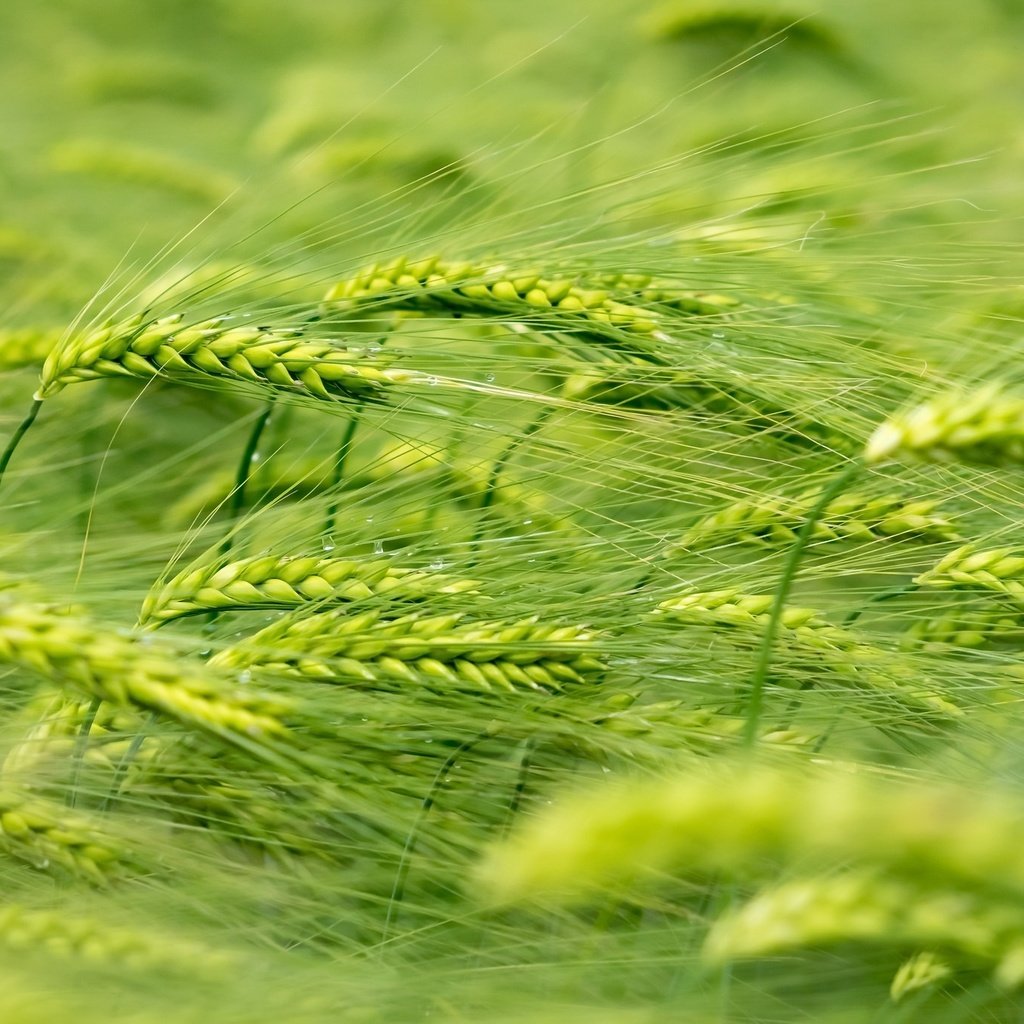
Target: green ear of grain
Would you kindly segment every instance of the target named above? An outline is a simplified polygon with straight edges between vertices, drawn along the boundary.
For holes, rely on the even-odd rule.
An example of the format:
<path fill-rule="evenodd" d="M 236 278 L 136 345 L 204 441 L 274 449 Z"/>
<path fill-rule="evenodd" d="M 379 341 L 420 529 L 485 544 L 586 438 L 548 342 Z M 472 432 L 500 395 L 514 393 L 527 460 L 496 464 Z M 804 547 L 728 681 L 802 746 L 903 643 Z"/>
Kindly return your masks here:
<path fill-rule="evenodd" d="M 910 500 L 894 494 L 875 496 L 854 492 L 847 492 L 830 502 L 812 529 L 811 539 L 818 542 L 847 540 L 864 542 L 883 539 L 904 539 L 922 541 L 936 541 L 958 539 L 958 533 L 950 521 L 935 512 L 938 502 L 932 499 Z M 819 497 L 819 490 L 811 490 L 791 497 L 769 494 L 734 503 L 697 523 L 669 550 L 696 549 L 731 541 L 775 547 L 794 543 L 800 528 Z"/>
<path fill-rule="evenodd" d="M 211 665 L 233 669 L 254 667 L 323 681 L 372 686 L 387 681 L 427 686 L 464 687 L 481 691 L 558 690 L 568 683 L 578 683 L 602 670 L 593 632 L 580 626 L 548 624 L 535 617 L 515 622 L 464 621 L 462 614 L 409 614 L 385 619 L 379 609 L 353 614 L 344 609 L 312 614 L 307 611 L 293 613 L 211 658 Z"/>
<path fill-rule="evenodd" d="M 200 666 L 190 666 L 172 651 L 160 651 L 122 634 L 104 630 L 84 619 L 45 606 L 5 601 L 0 604 L 0 660 L 33 671 L 59 685 L 114 704 L 151 710 L 250 750 L 269 748 L 288 739 L 289 731 L 281 718 L 290 708 L 287 701 L 236 687 L 228 679 Z"/>
<path fill-rule="evenodd" d="M 1024 934 L 1019 905 L 992 906 L 982 893 L 937 889 L 902 878 L 887 877 L 873 871 L 855 871 L 842 874 L 798 879 L 762 891 L 742 907 L 715 922 L 705 942 L 704 956 L 714 964 L 736 959 L 766 957 L 800 949 L 854 942 L 880 949 L 926 947 L 952 952 L 994 969 L 1010 951 L 1022 945 Z M 900 994 L 950 975 L 951 970 L 937 971 L 934 961 L 915 965 L 914 977 L 906 976 L 895 987 Z"/>
<path fill-rule="evenodd" d="M 478 868 L 476 881 L 483 894 L 499 900 L 578 899 L 639 878 L 651 880 L 668 873 L 690 878 L 716 872 L 748 876 L 760 874 L 770 862 L 831 869 L 841 863 L 888 871 L 943 889 L 995 888 L 1011 901 L 1024 901 L 1024 869 L 1018 855 L 1024 837 L 1024 810 L 1004 790 L 979 793 L 966 786 L 908 784 L 865 772 L 723 763 L 692 767 L 685 775 L 658 779 L 637 779 L 593 787 L 541 811 L 503 842 L 494 844 Z"/>
<path fill-rule="evenodd" d="M 476 592 L 478 581 L 458 579 L 443 573 L 399 567 L 386 560 L 361 560 L 271 555 L 232 561 L 222 560 L 182 572 L 147 596 L 140 614 L 140 623 L 158 625 L 179 617 L 210 611 L 277 608 L 379 600 L 398 601 Z"/>
<path fill-rule="evenodd" d="M 1005 392 L 999 385 L 992 384 L 970 393 L 950 392 L 898 414 L 879 426 L 868 442 L 865 452 L 865 461 L 875 463 L 905 456 L 931 461 L 961 461 L 996 466 L 1020 464 L 1024 459 L 1024 399 Z"/>
<path fill-rule="evenodd" d="M 161 378 L 189 383 L 242 381 L 266 388 L 301 394 L 320 400 L 364 401 L 382 395 L 391 386 L 415 381 L 417 375 L 388 366 L 363 349 L 345 348 L 326 340 L 306 337 L 301 330 L 240 325 L 231 318 L 217 318 L 189 325 L 180 313 L 150 322 L 138 316 L 68 338 L 51 353 L 44 364 L 37 399 L 51 397 L 68 384 L 111 377 Z"/>

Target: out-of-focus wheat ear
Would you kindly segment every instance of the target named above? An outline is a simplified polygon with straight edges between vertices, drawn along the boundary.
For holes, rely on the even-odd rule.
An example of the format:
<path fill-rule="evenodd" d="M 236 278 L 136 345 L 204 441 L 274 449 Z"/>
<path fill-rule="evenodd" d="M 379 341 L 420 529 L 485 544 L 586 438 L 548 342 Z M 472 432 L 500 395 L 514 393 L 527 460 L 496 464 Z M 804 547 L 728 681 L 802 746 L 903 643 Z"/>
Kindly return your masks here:
<path fill-rule="evenodd" d="M 952 977 L 954 972 L 951 964 L 943 957 L 932 951 L 923 951 L 913 955 L 903 962 L 897 970 L 890 985 L 890 996 L 893 1002 L 898 1002 L 912 993 L 935 987 Z"/>
<path fill-rule="evenodd" d="M 1012 465 L 1024 462 L 1024 399 L 1005 392 L 999 384 L 991 384 L 972 392 L 953 391 L 896 414 L 880 426 L 869 440 L 864 453 L 864 461 L 871 464 L 902 457 L 913 457 L 929 461 L 960 461 L 985 465 Z"/>
<path fill-rule="evenodd" d="M 64 911 L 37 910 L 15 904 L 0 908 L 0 944 L 12 950 L 39 950 L 63 959 L 143 972 L 156 970 L 214 979 L 223 977 L 231 968 L 238 966 L 238 958 L 226 951 L 155 931 L 151 927 L 144 931 L 122 926 L 112 926 L 109 921 L 70 915 Z"/>
<path fill-rule="evenodd" d="M 1019 906 L 994 904 L 979 893 L 933 886 L 926 881 L 892 877 L 870 870 L 856 870 L 839 874 L 801 878 L 765 889 L 739 909 L 714 922 L 705 943 L 704 956 L 715 964 L 743 958 L 765 957 L 808 947 L 818 947 L 853 941 L 878 948 L 938 947 L 996 966 L 1009 950 L 1024 942 L 1024 929 L 1019 918 Z"/>
<path fill-rule="evenodd" d="M 0 851 L 41 869 L 58 869 L 97 885 L 104 885 L 122 873 L 131 857 L 115 838 L 99 827 L 99 823 L 36 794 L 10 786 L 0 786 Z"/>
<path fill-rule="evenodd" d="M 237 686 L 232 681 L 200 665 L 191 665 L 170 650 L 163 651 L 122 633 L 105 630 L 85 619 L 42 605 L 6 600 L 0 603 L 0 660 L 27 668 L 62 686 L 70 686 L 88 696 L 120 705 L 149 709 L 256 753 L 272 756 L 280 744 L 287 744 L 290 734 L 283 718 L 291 708 L 288 701 Z"/>

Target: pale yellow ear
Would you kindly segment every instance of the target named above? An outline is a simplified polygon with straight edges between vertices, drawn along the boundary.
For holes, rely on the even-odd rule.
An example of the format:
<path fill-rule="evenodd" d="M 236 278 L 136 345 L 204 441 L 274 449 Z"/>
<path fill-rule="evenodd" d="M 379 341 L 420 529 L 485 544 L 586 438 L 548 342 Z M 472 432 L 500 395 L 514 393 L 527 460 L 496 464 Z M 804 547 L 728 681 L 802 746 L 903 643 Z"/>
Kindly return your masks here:
<path fill-rule="evenodd" d="M 986 465 L 1024 465 L 1024 399 L 1004 390 L 997 384 L 989 384 L 973 392 L 953 391 L 899 413 L 879 426 L 869 440 L 864 453 L 865 462 L 874 463 L 902 456 L 941 462 L 961 461 Z"/>

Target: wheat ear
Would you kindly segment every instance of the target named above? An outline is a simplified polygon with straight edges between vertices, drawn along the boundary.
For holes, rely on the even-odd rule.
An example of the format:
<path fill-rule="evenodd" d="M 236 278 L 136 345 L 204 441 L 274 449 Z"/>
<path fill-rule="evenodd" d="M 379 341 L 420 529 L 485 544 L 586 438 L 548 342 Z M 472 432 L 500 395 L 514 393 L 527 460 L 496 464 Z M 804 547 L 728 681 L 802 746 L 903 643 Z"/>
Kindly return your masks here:
<path fill-rule="evenodd" d="M 55 329 L 23 328 L 17 329 L 0 330 L 0 372 L 13 370 L 28 366 L 40 366 L 63 336 L 63 331 Z"/>
<path fill-rule="evenodd" d="M 442 573 L 398 567 L 386 560 L 365 561 L 309 557 L 263 556 L 232 561 L 221 560 L 181 572 L 147 596 L 140 614 L 140 623 L 158 625 L 177 617 L 210 611 L 294 607 L 312 603 L 349 602 L 378 599 L 403 600 L 476 592 L 477 581 L 456 578 Z"/>
<path fill-rule="evenodd" d="M 64 142 L 55 147 L 51 154 L 52 167 L 60 172 L 92 175 L 102 178 L 155 188 L 207 204 L 218 204 L 237 188 L 237 182 L 207 167 L 201 167 L 164 152 L 117 144 L 109 140 L 78 139 Z"/>
<path fill-rule="evenodd" d="M 913 955 L 902 964 L 895 973 L 890 986 L 890 997 L 894 1002 L 898 1002 L 912 993 L 938 985 L 952 977 L 953 969 L 947 960 L 932 951 L 928 950 Z"/>
<path fill-rule="evenodd" d="M 331 287 L 323 300 L 327 309 L 345 311 L 361 308 L 405 308 L 465 316 L 514 316 L 527 319 L 542 329 L 580 332 L 612 341 L 628 343 L 627 348 L 650 351 L 649 337 L 661 327 L 658 316 L 646 307 L 618 301 L 607 289 L 582 287 L 571 277 L 552 279 L 529 269 L 517 270 L 503 264 L 478 265 L 465 261 L 455 262 L 433 257 L 418 260 L 400 257 L 390 262 L 374 265 Z"/>
<path fill-rule="evenodd" d="M 1019 464 L 1024 458 L 1024 399 L 1003 392 L 1000 386 L 993 384 L 972 393 L 951 392 L 896 415 L 880 426 L 868 441 L 864 456 L 866 462 L 874 463 L 904 455 L 912 456 L 931 461 L 963 461 L 989 465 Z"/>
<path fill-rule="evenodd" d="M 0 787 L 0 849 L 11 856 L 43 869 L 53 866 L 98 885 L 105 884 L 119 873 L 126 859 L 126 852 L 85 817 L 35 795 L 9 787 Z"/>
<path fill-rule="evenodd" d="M 856 492 L 847 492 L 829 503 L 811 529 L 810 540 L 817 541 L 899 539 L 934 541 L 957 539 L 957 532 L 948 519 L 935 513 L 938 502 L 934 500 L 908 500 L 895 493 L 876 497 Z M 789 545 L 795 542 L 799 530 L 818 496 L 818 491 L 808 491 L 792 497 L 766 495 L 735 503 L 703 519 L 685 533 L 668 552 L 706 547 L 726 539 L 772 547 Z"/>
<path fill-rule="evenodd" d="M 826 658 L 826 663 L 831 670 L 871 689 L 917 706 L 941 712 L 945 716 L 960 716 L 961 709 L 941 696 L 916 685 L 916 668 L 893 663 L 887 652 L 864 641 L 854 633 L 833 625 L 811 608 L 788 606 L 777 612 L 775 595 L 747 595 L 735 589 L 711 592 L 692 592 L 664 600 L 654 613 L 681 623 L 744 633 L 755 638 L 765 638 L 772 622 L 776 621 L 781 635 L 777 639 L 779 649 Z"/>
<path fill-rule="evenodd" d="M 63 911 L 36 910 L 16 905 L 0 907 L 0 943 L 11 950 L 38 950 L 63 958 L 143 971 L 155 970 L 204 976 L 220 977 L 237 963 L 236 958 L 221 950 L 157 933 L 109 925 L 108 921 L 70 916 Z"/>
<path fill-rule="evenodd" d="M 969 544 L 950 552 L 931 569 L 917 577 L 914 582 L 919 586 L 946 589 L 978 589 L 991 591 L 1010 600 L 1015 606 L 1024 607 L 1024 556 L 1018 549 L 1006 548 L 979 550 L 976 545 Z"/>
<path fill-rule="evenodd" d="M 998 641 L 1020 643 L 1024 638 L 1024 624 L 1019 611 L 997 607 L 989 609 L 970 608 L 954 609 L 937 616 L 915 622 L 905 633 L 901 639 L 901 647 L 908 650 L 922 648 L 941 651 L 947 646 L 966 648 L 979 648 Z"/>
<path fill-rule="evenodd" d="M 390 367 L 364 350 L 344 348 L 328 340 L 306 337 L 301 330 L 240 325 L 231 318 L 216 318 L 189 325 L 181 313 L 150 321 L 139 315 L 66 339 L 46 358 L 36 399 L 45 399 L 72 383 L 109 377 L 164 378 L 194 383 L 203 380 L 236 380 L 325 400 L 364 400 L 377 396 L 389 387 L 417 379 L 413 373 Z"/>
<path fill-rule="evenodd" d="M 169 651 L 163 653 L 128 636 L 99 629 L 91 622 L 39 605 L 7 602 L 0 603 L 0 660 L 26 667 L 61 685 L 69 685 L 91 697 L 119 705 L 145 708 L 256 751 L 289 735 L 281 717 L 290 707 L 282 700 L 235 687 L 228 680 L 201 666 L 190 666 Z"/>
<path fill-rule="evenodd" d="M 953 890 L 934 889 L 918 881 L 887 877 L 872 871 L 855 871 L 844 874 L 800 879 L 764 890 L 739 910 L 716 922 L 707 937 L 703 955 L 713 962 L 775 954 L 806 946 L 818 946 L 847 941 L 902 947 L 940 947 L 986 961 L 995 966 L 1009 949 L 1024 941 L 1024 927 L 1017 907 L 993 905 L 975 894 Z"/>
<path fill-rule="evenodd" d="M 231 669 L 254 667 L 326 681 L 371 684 L 389 680 L 425 684 L 467 685 L 478 690 L 559 689 L 564 683 L 575 683 L 604 667 L 594 653 L 595 633 L 579 626 L 546 624 L 535 617 L 511 623 L 464 621 L 461 613 L 434 615 L 411 614 L 387 620 L 378 609 L 355 614 L 339 609 L 318 614 L 292 613 L 244 641 L 215 655 L 210 664 Z"/>
<path fill-rule="evenodd" d="M 1024 898 L 1024 866 L 1019 855 L 1024 838 L 1024 812 L 1018 801 L 1002 791 L 979 792 L 968 787 L 912 785 L 862 773 L 784 769 L 762 764 L 692 766 L 684 776 L 601 785 L 547 808 L 490 851 L 477 873 L 483 890 L 500 899 L 528 899 L 547 894 L 576 895 L 649 872 L 680 871 L 692 873 L 762 870 L 766 858 L 831 868 L 839 861 L 929 879 L 942 888 L 995 887 L 1016 899 Z"/>

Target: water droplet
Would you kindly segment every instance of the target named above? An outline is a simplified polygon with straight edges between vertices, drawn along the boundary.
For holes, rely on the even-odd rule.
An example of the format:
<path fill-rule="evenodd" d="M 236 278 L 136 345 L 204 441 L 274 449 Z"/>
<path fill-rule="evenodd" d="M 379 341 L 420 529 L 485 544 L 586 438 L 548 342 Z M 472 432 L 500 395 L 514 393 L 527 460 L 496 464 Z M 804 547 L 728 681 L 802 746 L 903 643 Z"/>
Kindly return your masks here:
<path fill-rule="evenodd" d="M 424 742 L 427 744 L 429 744 L 433 742 L 434 741 L 430 738 L 426 738 Z"/>
<path fill-rule="evenodd" d="M 379 344 L 370 344 L 367 348 L 367 352 L 371 354 L 376 354 L 382 352 L 382 346 Z"/>
<path fill-rule="evenodd" d="M 322 548 L 324 552 L 332 552 L 335 548 L 333 536 L 329 535 L 324 537 L 322 543 Z"/>
<path fill-rule="evenodd" d="M 375 554 L 384 554 L 384 544 L 383 540 L 376 540 L 374 543 L 373 550 Z"/>
<path fill-rule="evenodd" d="M 239 683 L 244 685 L 250 683 L 252 679 L 252 671 L 245 669 L 238 674 L 238 679 Z"/>
<path fill-rule="evenodd" d="M 719 339 L 724 339 L 726 336 L 724 332 L 718 331 L 714 331 L 711 335 L 712 338 Z"/>
<path fill-rule="evenodd" d="M 41 870 L 46 870 L 49 866 L 50 862 L 48 858 L 42 858 L 35 861 L 34 864 L 35 867 Z"/>
<path fill-rule="evenodd" d="M 485 374 L 485 381 L 488 383 L 494 383 L 496 379 L 495 374 L 491 373 Z"/>
<path fill-rule="evenodd" d="M 441 570 L 445 568 L 445 563 L 444 559 L 439 557 L 433 560 L 430 564 L 430 568 L 434 570 Z"/>
<path fill-rule="evenodd" d="M 427 385 L 435 386 L 439 383 L 439 379 L 435 376 L 431 376 L 427 378 Z"/>
<path fill-rule="evenodd" d="M 523 525 L 532 525 L 533 521 L 532 518 L 528 518 L 523 520 Z"/>
<path fill-rule="evenodd" d="M 258 452 L 253 452 L 250 461 L 253 463 L 259 462 L 261 459 L 261 454 Z"/>
<path fill-rule="evenodd" d="M 368 523 L 372 523 L 374 518 L 371 514 L 371 516 L 367 516 L 365 520 Z"/>

